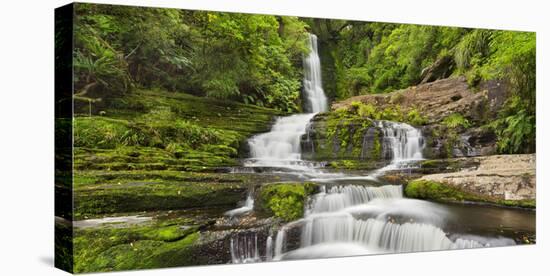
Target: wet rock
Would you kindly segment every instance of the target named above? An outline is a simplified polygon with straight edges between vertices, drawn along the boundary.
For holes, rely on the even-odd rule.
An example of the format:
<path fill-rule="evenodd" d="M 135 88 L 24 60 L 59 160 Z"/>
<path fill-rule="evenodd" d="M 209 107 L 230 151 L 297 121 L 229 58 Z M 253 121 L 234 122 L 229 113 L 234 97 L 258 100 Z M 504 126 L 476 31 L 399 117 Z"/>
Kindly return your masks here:
<path fill-rule="evenodd" d="M 441 173 L 426 175 L 417 180 L 413 181 L 421 189 L 414 191 L 408 187 L 410 194 L 414 197 L 420 197 L 438 199 L 439 195 L 432 191 L 444 192 L 444 197 L 463 198 L 466 200 L 488 202 L 507 205 L 534 205 L 535 195 L 536 191 L 535 154 L 524 154 L 520 155 L 498 155 L 483 157 L 477 157 L 473 158 L 474 162 L 479 162 L 479 166 L 467 168 L 455 172 Z M 460 196 L 455 197 L 451 194 L 459 192 Z"/>

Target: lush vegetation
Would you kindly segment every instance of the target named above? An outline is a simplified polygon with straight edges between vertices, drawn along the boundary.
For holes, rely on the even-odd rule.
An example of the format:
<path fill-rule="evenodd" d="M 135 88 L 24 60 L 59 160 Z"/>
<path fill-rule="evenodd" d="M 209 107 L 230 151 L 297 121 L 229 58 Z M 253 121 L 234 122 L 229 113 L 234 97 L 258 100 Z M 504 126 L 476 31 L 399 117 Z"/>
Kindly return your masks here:
<path fill-rule="evenodd" d="M 466 76 L 470 85 L 475 87 L 484 81 L 497 79 L 506 82 L 509 96 L 504 108 L 490 126 L 498 135 L 498 150 L 503 153 L 533 152 L 535 148 L 535 68 L 536 42 L 534 33 L 446 27 L 363 22 L 199 11 L 85 4 L 78 4 L 76 10 L 74 66 L 75 78 L 75 100 L 88 108 L 88 114 L 100 112 L 103 108 L 117 105 L 111 98 L 131 94 L 136 90 L 155 88 L 198 96 L 233 100 L 290 112 L 299 111 L 302 70 L 301 58 L 308 52 L 307 32 L 317 33 L 319 38 L 325 90 L 333 99 L 345 99 L 351 96 L 370 93 L 383 93 L 443 78 L 462 75 Z M 167 143 L 123 123 L 110 121 L 118 126 L 105 126 L 105 122 L 94 122 L 92 127 L 114 132 L 123 131 L 127 134 L 121 141 L 96 141 L 106 146 L 118 143 L 133 145 Z M 173 126 L 159 126 L 165 130 L 173 133 L 176 140 L 185 137 L 220 139 L 219 134 L 187 121 L 179 121 Z M 410 121 L 418 125 L 423 124 L 421 116 L 412 112 Z M 169 110 L 155 110 L 157 116 L 172 116 Z M 364 115 L 374 112 L 367 105 L 359 111 Z M 151 114 L 149 124 L 153 124 L 155 115 Z"/>
<path fill-rule="evenodd" d="M 351 96 L 372 93 L 384 93 L 439 79 L 464 75 L 474 90 L 482 81 L 495 80 L 503 81 L 507 86 L 508 100 L 499 115 L 491 125 L 498 137 L 498 148 L 501 153 L 521 153 L 534 152 L 535 144 L 536 38 L 534 33 L 461 28 L 362 22 L 338 20 L 314 19 L 310 23 L 314 32 L 319 34 L 322 42 L 321 49 L 326 90 L 331 97 L 337 99 L 345 99 Z"/>
<path fill-rule="evenodd" d="M 133 87 L 165 89 L 171 91 L 184 91 L 196 95 L 235 100 L 256 105 L 271 107 L 286 111 L 294 111 L 298 109 L 301 74 L 301 57 L 308 52 L 305 23 L 294 17 L 284 17 L 150 8 L 85 4 L 77 4 L 76 8 L 75 41 L 75 84 L 76 98 L 97 100 L 107 98 L 115 94 L 129 93 Z"/>
<path fill-rule="evenodd" d="M 384 102 L 347 100 L 348 106 L 315 116 L 313 124 L 320 129 L 308 133 L 316 160 L 329 162 L 327 167 L 336 170 L 371 170 L 379 168 L 389 160 L 387 150 L 383 148 L 384 134 L 375 124 L 380 120 L 404 122 L 419 128 L 435 143 L 448 152 L 443 156 L 431 156 L 435 158 L 451 157 L 465 132 L 483 130 L 501 153 L 530 153 L 535 151 L 535 68 L 536 41 L 534 33 L 317 19 L 279 16 L 88 4 L 78 3 L 75 7 L 73 66 L 74 94 L 73 143 L 74 177 L 65 176 L 60 184 L 75 197 L 72 209 L 74 220 L 143 214 L 152 218 L 145 223 L 120 223 L 73 229 L 62 223 L 55 224 L 64 236 L 56 237 L 56 249 L 62 257 L 74 254 L 74 272 L 90 272 L 227 262 L 227 233 L 235 231 L 233 218 L 223 217 L 226 211 L 238 207 L 250 191 L 255 191 L 256 207 L 238 223 L 257 223 L 267 215 L 273 230 L 284 223 L 302 218 L 307 200 L 318 189 L 315 183 L 290 183 L 278 174 L 227 173 L 230 167 L 239 165 L 240 158 L 249 157 L 246 140 L 255 134 L 268 131 L 275 117 L 302 111 L 302 59 L 309 52 L 308 32 L 318 35 L 324 89 L 331 100 L 345 100 L 356 95 L 385 93 L 430 82 L 451 77 L 464 77 L 473 93 L 481 93 L 487 82 L 500 81 L 507 92 L 501 109 L 482 119 L 459 112 L 446 112 L 435 120 L 425 110 L 411 104 L 402 91 L 391 93 Z M 534 208 L 534 200 L 513 201 L 495 200 L 440 183 L 415 180 L 406 185 L 405 194 L 410 197 L 447 202 L 473 201 Z M 440 159 L 421 162 L 423 171 L 455 171 L 470 165 L 452 160 Z M 57 138 L 69 136 L 70 120 L 59 119 Z M 418 175 L 404 176 L 388 175 L 384 181 L 403 183 Z M 486 100 L 480 106 L 489 108 Z"/>

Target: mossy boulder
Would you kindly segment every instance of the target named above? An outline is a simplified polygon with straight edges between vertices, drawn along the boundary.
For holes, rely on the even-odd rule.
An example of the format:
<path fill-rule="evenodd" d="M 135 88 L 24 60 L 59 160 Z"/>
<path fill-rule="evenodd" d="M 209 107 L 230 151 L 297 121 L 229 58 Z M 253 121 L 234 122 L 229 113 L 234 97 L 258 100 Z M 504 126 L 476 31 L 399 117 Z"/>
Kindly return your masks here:
<path fill-rule="evenodd" d="M 535 199 L 517 200 L 506 200 L 480 195 L 461 189 L 457 187 L 434 181 L 420 179 L 413 180 L 408 183 L 405 188 L 404 193 L 407 197 L 414 198 L 431 200 L 439 202 L 474 202 L 492 204 L 513 207 L 534 208 L 536 207 L 536 203 Z"/>
<path fill-rule="evenodd" d="M 195 246 L 200 235 L 197 231 L 200 226 L 196 225 L 184 227 L 188 221 L 177 221 L 168 223 L 153 223 L 149 225 L 141 226 L 117 227 L 105 227 L 86 229 L 79 229 L 75 230 L 74 248 L 75 272 L 79 273 L 86 272 L 96 272 L 169 267 L 187 265 L 196 265 L 194 256 Z"/>
<path fill-rule="evenodd" d="M 250 184 L 256 180 L 253 176 L 245 176 L 233 174 L 180 172 L 170 171 L 114 171 L 110 172 L 98 171 L 80 171 L 75 175 L 74 196 L 74 214 L 76 218 L 92 217 L 100 214 L 160 210 L 171 210 L 202 207 L 232 207 L 245 197 Z"/>
<path fill-rule="evenodd" d="M 268 216 L 274 216 L 283 220 L 284 221 L 292 221 L 303 217 L 305 204 L 308 196 L 316 191 L 317 185 L 310 182 L 303 183 L 274 183 L 265 185 L 259 188 L 258 197 L 258 208 L 260 212 Z"/>

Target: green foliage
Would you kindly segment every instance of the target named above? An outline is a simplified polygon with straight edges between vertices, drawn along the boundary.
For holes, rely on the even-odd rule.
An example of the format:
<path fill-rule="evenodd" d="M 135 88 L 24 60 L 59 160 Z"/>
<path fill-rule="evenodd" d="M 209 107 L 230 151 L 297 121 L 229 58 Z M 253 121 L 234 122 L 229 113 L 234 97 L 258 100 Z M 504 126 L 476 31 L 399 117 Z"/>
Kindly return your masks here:
<path fill-rule="evenodd" d="M 230 101 L 219 101 L 211 98 L 197 97 L 180 93 L 175 94 L 159 91 L 145 91 L 136 89 L 133 93 L 112 100 L 114 107 L 105 110 L 103 116 L 79 117 L 74 118 L 74 143 L 76 148 L 75 169 L 96 169 L 109 170 L 113 169 L 134 170 L 146 169 L 191 170 L 210 170 L 215 167 L 235 165 L 241 143 L 253 134 L 269 130 L 271 119 L 280 113 L 275 110 L 240 104 Z M 240 124 L 228 124 L 227 121 L 238 121 Z"/>
<path fill-rule="evenodd" d="M 407 113 L 407 117 L 406 121 L 413 125 L 423 125 L 427 124 L 428 121 L 426 117 L 422 115 L 421 114 L 417 109 L 412 109 Z"/>
<path fill-rule="evenodd" d="M 184 148 L 195 147 L 204 144 L 215 143 L 219 143 L 221 139 L 216 131 L 202 127 L 190 122 L 182 120 L 176 120 L 171 112 L 164 113 L 154 110 L 149 114 L 144 115 L 144 118 L 135 122 L 131 122 L 101 117 L 83 117 L 75 119 L 74 144 L 77 147 L 100 148 L 110 149 L 120 146 L 148 146 L 153 147 L 166 148 L 176 142 Z"/>
<path fill-rule="evenodd" d="M 489 46 L 491 39 L 492 31 L 488 30 L 477 29 L 472 31 L 465 35 L 463 37 L 459 43 L 455 46 L 454 53 L 454 59 L 458 70 L 463 72 L 467 70 L 472 67 L 480 66 L 484 59 L 489 55 Z"/>
<path fill-rule="evenodd" d="M 490 45 L 492 54 L 487 64 L 482 68 L 485 78 L 494 78 L 503 79 L 509 83 L 508 91 L 510 95 L 506 102 L 504 107 L 499 113 L 498 119 L 494 121 L 491 125 L 497 135 L 498 140 L 497 145 L 500 153 L 530 153 L 535 151 L 536 141 L 536 46 L 535 33 L 497 31 Z"/>
<path fill-rule="evenodd" d="M 77 79 L 76 87 L 78 91 L 89 83 L 96 82 L 102 84 L 101 96 L 109 96 L 116 92 L 125 92 L 132 83 L 148 88 L 159 87 L 173 91 L 188 91 L 197 95 L 236 100 L 247 103 L 277 108 L 286 111 L 296 111 L 300 89 L 301 69 L 301 56 L 307 52 L 307 41 L 306 24 L 295 17 L 286 17 L 167 9 L 101 5 L 80 3 L 76 7 L 75 75 Z"/>
<path fill-rule="evenodd" d="M 535 151 L 535 140 L 536 134 L 535 129 L 536 123 L 534 115 L 529 115 L 526 110 L 521 110 L 517 113 L 495 121 L 490 125 L 498 136 L 497 147 L 499 152 L 504 153 L 527 153 Z"/>
<path fill-rule="evenodd" d="M 337 98 L 343 98 L 360 94 L 385 92 L 391 91 L 419 83 L 423 69 L 434 63 L 437 59 L 445 55 L 459 41 L 464 30 L 459 28 L 412 25 L 404 25 L 384 23 L 350 22 L 351 27 L 342 29 L 338 34 L 337 44 L 333 46 L 339 48 L 335 52 L 335 60 L 343 60 L 336 67 L 338 77 Z"/>
<path fill-rule="evenodd" d="M 260 193 L 260 198 L 263 208 L 277 217 L 282 219 L 285 221 L 292 221 L 303 217 L 304 207 L 305 201 L 308 195 L 314 192 L 316 186 L 312 183 L 281 183 L 279 184 L 270 184 L 262 187 Z"/>
<path fill-rule="evenodd" d="M 427 118 L 421 114 L 421 112 L 415 108 L 410 109 L 406 112 L 398 104 L 391 106 L 389 106 L 381 110 L 374 105 L 370 103 L 365 104 L 361 102 L 353 101 L 347 110 L 343 109 L 337 113 L 334 113 L 335 115 L 340 114 L 336 117 L 352 117 L 356 116 L 376 120 L 384 120 L 404 122 L 414 125 L 423 125 L 428 122 Z M 401 95 L 400 93 L 395 95 Z"/>
<path fill-rule="evenodd" d="M 88 85 L 95 84 L 100 87 L 100 89 L 103 93 L 120 94 L 128 91 L 131 83 L 131 79 L 128 70 L 128 65 L 122 57 L 121 53 L 113 48 L 107 41 L 103 40 L 97 36 L 94 29 L 83 26 L 76 29 L 75 41 L 76 49 L 74 53 L 75 91 L 79 92 Z"/>
<path fill-rule="evenodd" d="M 357 115 L 364 117 L 375 119 L 379 119 L 380 115 L 377 111 L 375 106 L 369 103 L 370 104 L 362 104 L 358 107 L 357 111 Z"/>
<path fill-rule="evenodd" d="M 446 127 L 453 129 L 461 127 L 462 128 L 467 128 L 470 126 L 470 122 L 459 113 L 454 113 L 444 118 L 442 122 Z"/>

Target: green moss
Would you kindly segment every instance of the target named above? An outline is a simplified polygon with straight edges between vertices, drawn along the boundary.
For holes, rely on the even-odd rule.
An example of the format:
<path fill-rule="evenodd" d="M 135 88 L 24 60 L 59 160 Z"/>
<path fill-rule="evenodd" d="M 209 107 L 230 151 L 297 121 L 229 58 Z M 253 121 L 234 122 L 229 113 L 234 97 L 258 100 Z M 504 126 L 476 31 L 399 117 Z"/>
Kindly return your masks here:
<path fill-rule="evenodd" d="M 303 217 L 304 205 L 308 195 L 313 193 L 316 189 L 316 185 L 312 183 L 307 182 L 305 183 L 281 183 L 269 184 L 262 187 L 259 195 L 261 208 L 270 215 L 280 218 L 285 221 L 291 221 Z"/>
<path fill-rule="evenodd" d="M 218 167 L 232 166 L 238 163 L 236 159 L 242 144 L 253 134 L 269 130 L 273 117 L 282 113 L 271 109 L 202 97 L 196 97 L 181 93 L 170 93 L 159 91 L 138 90 L 122 98 L 113 100 L 112 109 L 106 108 L 104 116 L 82 117 L 75 118 L 74 130 L 75 152 L 75 168 L 85 170 L 175 170 L 198 171 L 211 170 Z M 228 124 L 228 122 L 240 122 L 237 124 Z"/>
<path fill-rule="evenodd" d="M 377 131 L 376 129 L 374 138 L 373 140 L 373 144 L 374 142 L 372 149 L 370 153 L 371 159 L 376 160 L 380 160 L 382 156 L 382 152 L 381 154 L 382 149 L 382 145 L 380 141 L 380 133 L 378 129 Z"/>
<path fill-rule="evenodd" d="M 247 177 L 241 175 L 217 173 L 203 173 L 164 171 L 78 171 L 75 178 L 74 200 L 74 215 L 78 218 L 94 216 L 101 214 L 110 213 L 156 210 L 166 210 L 212 206 L 233 206 L 244 197 L 249 186 L 252 182 L 256 181 L 253 176 Z"/>
<path fill-rule="evenodd" d="M 126 228 L 114 227 L 106 227 L 76 230 L 74 242 L 75 246 L 75 272 L 79 273 L 84 272 L 115 271 L 119 270 L 153 268 L 187 265 L 193 264 L 193 245 L 199 237 L 198 226 L 182 228 L 184 221 L 168 226 L 163 226 L 159 223 L 143 226 L 131 226 Z"/>
<path fill-rule="evenodd" d="M 427 199 L 442 202 L 461 202 L 468 201 L 494 204 L 506 206 L 530 208 L 535 208 L 536 205 L 535 200 L 503 200 L 490 197 L 477 195 L 459 188 L 433 181 L 417 179 L 412 181 L 407 184 L 404 192 L 406 196 L 412 198 Z"/>
<path fill-rule="evenodd" d="M 380 164 L 371 160 L 364 161 L 360 160 L 354 160 L 345 159 L 341 160 L 338 160 L 332 161 L 328 163 L 328 167 L 335 168 L 335 169 L 356 170 L 371 170 L 379 167 L 381 165 Z"/>

